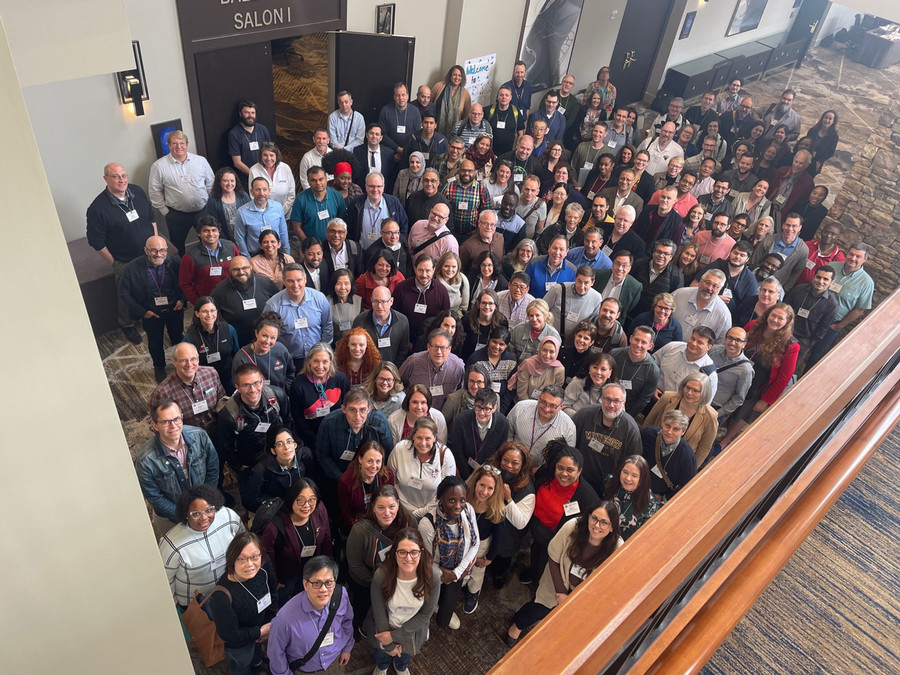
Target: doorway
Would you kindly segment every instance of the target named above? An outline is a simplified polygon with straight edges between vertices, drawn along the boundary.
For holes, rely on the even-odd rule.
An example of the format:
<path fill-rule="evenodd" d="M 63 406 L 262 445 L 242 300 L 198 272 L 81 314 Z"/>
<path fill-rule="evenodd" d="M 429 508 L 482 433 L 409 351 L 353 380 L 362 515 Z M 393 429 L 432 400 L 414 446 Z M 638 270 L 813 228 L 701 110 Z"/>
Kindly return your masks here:
<path fill-rule="evenodd" d="M 610 80 L 617 88 L 617 103 L 628 104 L 641 101 L 647 89 L 647 85 L 665 26 L 674 3 L 657 0 L 629 0 L 626 5 L 616 42 L 609 64 L 610 72 Z"/>

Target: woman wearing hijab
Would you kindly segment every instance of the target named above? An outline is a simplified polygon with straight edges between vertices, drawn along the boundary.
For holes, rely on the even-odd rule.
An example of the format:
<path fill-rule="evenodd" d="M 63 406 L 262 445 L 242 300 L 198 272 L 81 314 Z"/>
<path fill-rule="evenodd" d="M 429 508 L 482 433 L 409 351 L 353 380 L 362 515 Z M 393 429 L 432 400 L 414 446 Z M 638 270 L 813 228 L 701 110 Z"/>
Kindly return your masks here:
<path fill-rule="evenodd" d="M 540 341 L 538 353 L 525 359 L 520 365 L 518 371 L 512 375 L 507 385 L 510 390 L 516 391 L 518 400 L 537 399 L 542 388 L 547 385 L 563 386 L 565 378 L 565 370 L 563 365 L 557 358 L 560 347 L 560 339 L 554 336 L 547 336 Z"/>
<path fill-rule="evenodd" d="M 394 187 L 393 194 L 400 201 L 402 206 L 406 209 L 408 199 L 411 194 L 421 189 L 422 185 L 422 179 L 426 166 L 425 159 L 423 153 L 417 151 L 411 153 L 409 159 L 409 167 L 400 171 L 395 182 Z"/>

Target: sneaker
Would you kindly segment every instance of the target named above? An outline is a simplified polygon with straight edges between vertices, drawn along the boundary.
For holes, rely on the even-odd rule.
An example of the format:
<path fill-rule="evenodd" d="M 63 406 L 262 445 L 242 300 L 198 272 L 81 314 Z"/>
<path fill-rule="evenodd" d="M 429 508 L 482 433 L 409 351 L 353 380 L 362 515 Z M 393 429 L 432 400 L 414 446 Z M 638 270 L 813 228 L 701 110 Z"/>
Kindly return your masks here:
<path fill-rule="evenodd" d="M 396 675 L 411 675 L 410 671 L 408 667 L 408 665 L 406 669 L 400 670 L 396 669 L 396 665 L 395 668 Z"/>
<path fill-rule="evenodd" d="M 376 666 L 373 671 L 372 675 L 387 675 L 387 669 L 383 669 L 379 668 L 376 664 Z"/>
<path fill-rule="evenodd" d="M 529 585 L 533 583 L 533 579 L 532 579 L 529 570 L 524 570 L 520 572 L 518 577 L 520 582 L 525 585 Z"/>
<path fill-rule="evenodd" d="M 478 608 L 479 593 L 471 593 L 466 591 L 464 603 L 464 612 L 467 614 L 471 614 Z"/>
<path fill-rule="evenodd" d="M 154 369 L 154 376 L 157 383 L 162 383 L 166 378 L 166 371 L 165 367 L 158 368 L 156 366 Z"/>
<path fill-rule="evenodd" d="M 460 620 L 457 614 L 454 612 L 452 615 L 448 625 L 451 630 L 458 630 L 461 624 Z"/>
<path fill-rule="evenodd" d="M 136 328 L 132 326 L 129 326 L 121 329 L 126 338 L 133 344 L 137 345 L 141 344 L 142 340 L 140 333 L 138 332 Z"/>

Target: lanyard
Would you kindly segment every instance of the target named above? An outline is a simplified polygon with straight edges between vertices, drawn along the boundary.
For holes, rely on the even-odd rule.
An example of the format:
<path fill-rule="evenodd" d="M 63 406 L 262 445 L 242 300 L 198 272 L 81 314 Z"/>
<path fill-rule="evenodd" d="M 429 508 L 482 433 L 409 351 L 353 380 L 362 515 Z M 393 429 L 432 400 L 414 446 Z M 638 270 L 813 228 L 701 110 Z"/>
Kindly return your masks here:
<path fill-rule="evenodd" d="M 153 268 L 148 266 L 148 275 L 155 286 L 157 291 L 158 297 L 163 295 L 162 285 L 163 286 L 165 278 L 165 263 L 159 267 L 159 279 L 155 276 L 153 272 Z"/>
<path fill-rule="evenodd" d="M 531 447 L 533 448 L 535 442 L 540 440 L 554 425 L 553 420 L 548 424 L 546 429 L 535 439 L 534 435 L 537 418 L 537 407 L 536 405 L 533 416 L 533 421 L 531 437 Z"/>
<path fill-rule="evenodd" d="M 253 597 L 257 604 L 260 602 L 261 598 L 257 598 L 244 584 L 244 583 L 239 581 L 238 583 L 243 587 L 246 592 Z M 268 589 L 268 578 L 266 570 L 263 568 L 259 568 L 264 572 L 266 579 L 266 586 Z"/>
<path fill-rule="evenodd" d="M 255 297 L 255 290 L 256 284 L 255 277 L 254 275 L 252 291 L 248 299 Z M 242 301 L 245 300 L 240 291 L 237 287 L 235 287 L 232 279 L 232 286 L 237 293 L 239 297 Z"/>
<path fill-rule="evenodd" d="M 265 354 L 257 355 L 255 360 L 252 352 L 252 346 L 250 353 L 243 346 L 241 349 L 249 359 L 253 365 L 259 367 L 258 360 L 261 361 L 262 357 L 266 356 L 266 374 L 265 379 L 270 381 L 271 359 L 271 350 Z"/>

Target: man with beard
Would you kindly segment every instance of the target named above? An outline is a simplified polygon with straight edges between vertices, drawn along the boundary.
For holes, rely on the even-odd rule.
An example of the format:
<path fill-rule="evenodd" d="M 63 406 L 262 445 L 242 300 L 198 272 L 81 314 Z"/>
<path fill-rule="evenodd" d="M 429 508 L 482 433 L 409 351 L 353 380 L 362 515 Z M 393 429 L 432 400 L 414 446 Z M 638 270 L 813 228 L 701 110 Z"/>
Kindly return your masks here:
<path fill-rule="evenodd" d="M 771 231 L 757 246 L 750 260 L 751 265 L 760 263 L 767 253 L 778 253 L 785 258 L 783 265 L 774 275 L 782 284 L 786 291 L 790 290 L 795 284 L 801 273 L 805 268 L 809 258 L 809 249 L 807 245 L 799 236 L 802 225 L 800 216 L 792 212 L 785 217 L 780 234 Z"/>
<path fill-rule="evenodd" d="M 628 347 L 622 347 L 612 350 L 611 355 L 616 362 L 619 381 L 626 395 L 626 410 L 630 415 L 635 416 L 641 413 L 651 401 L 656 391 L 660 375 L 657 363 L 649 353 L 653 346 L 656 335 L 654 330 L 648 326 L 638 326 L 631 335 Z"/>
<path fill-rule="evenodd" d="M 428 253 L 420 253 L 414 260 L 414 276 L 398 284 L 394 290 L 394 300 L 398 311 L 406 316 L 410 325 L 410 342 L 414 344 L 423 332 L 425 326 L 429 319 L 442 311 L 450 308 L 449 294 L 444 286 L 433 279 L 436 261 Z M 453 392 L 455 386 L 446 393 Z"/>
<path fill-rule="evenodd" d="M 758 284 L 759 284 L 779 271 L 784 261 L 784 257 L 778 253 L 768 253 L 763 259 L 753 270 L 754 276 Z"/>
<path fill-rule="evenodd" d="M 733 316 L 737 313 L 737 309 L 746 298 L 756 295 L 758 291 L 758 284 L 747 263 L 753 248 L 747 240 L 741 240 L 734 245 L 728 257 L 714 261 L 705 269 L 717 269 L 725 273 L 726 279 L 720 294 L 721 299 L 727 304 Z M 690 286 L 698 286 L 702 272 L 698 271 Z"/>
<path fill-rule="evenodd" d="M 588 406 L 578 411 L 573 418 L 576 430 L 577 446 L 584 456 L 584 464 L 582 475 L 599 494 L 603 493 L 605 486 L 616 470 L 622 458 L 641 452 L 640 431 L 634 419 L 625 409 L 625 405 L 627 392 L 621 383 L 608 383 L 602 387 L 600 403 Z"/>
<path fill-rule="evenodd" d="M 635 218 L 641 213 L 644 206 L 644 200 L 632 190 L 635 180 L 635 173 L 633 169 L 629 168 L 624 168 L 619 173 L 616 187 L 608 187 L 601 191 L 601 195 L 607 198 L 609 212 L 613 213 L 617 213 L 622 206 L 628 205 L 632 207 L 635 213 Z"/>
<path fill-rule="evenodd" d="M 798 138 L 801 127 L 801 121 L 799 115 L 793 110 L 792 106 L 795 99 L 795 91 L 791 89 L 785 89 L 781 96 L 780 102 L 771 104 L 762 119 L 767 127 L 760 141 L 771 141 L 774 136 L 774 129 L 783 124 L 787 131 L 787 141 L 791 142 Z"/>
<path fill-rule="evenodd" d="M 314 237 L 308 237 L 302 242 L 300 251 L 302 262 L 301 263 L 306 274 L 306 285 L 310 288 L 317 290 L 324 294 L 331 290 L 327 269 L 321 265 L 324 256 L 323 246 L 322 242 Z"/>
<path fill-rule="evenodd" d="M 709 91 L 702 96 L 700 104 L 689 107 L 685 113 L 688 123 L 692 124 L 697 132 L 706 128 L 709 121 L 718 119 L 718 113 L 716 110 L 716 96 L 715 92 Z"/>
<path fill-rule="evenodd" d="M 381 238 L 372 244 L 367 251 L 365 257 L 367 261 L 365 266 L 362 262 L 363 255 L 360 256 L 360 266 L 357 271 L 351 267 L 354 277 L 363 274 L 368 263 L 383 255 L 393 259 L 398 270 L 407 278 L 412 274 L 412 260 L 409 249 L 408 240 L 400 232 L 399 224 L 389 217 L 381 222 Z M 330 271 L 333 279 L 333 267 Z"/>
<path fill-rule="evenodd" d="M 823 205 L 824 200 L 828 197 L 829 191 L 826 186 L 820 185 L 815 187 L 810 193 L 806 203 L 795 209 L 802 219 L 802 226 L 800 238 L 806 241 L 813 239 L 826 215 L 828 214 L 828 208 Z"/>
<path fill-rule="evenodd" d="M 602 352 L 609 353 L 614 349 L 626 346 L 627 342 L 626 334 L 619 320 L 621 316 L 621 306 L 618 300 L 614 298 L 606 298 L 601 302 L 596 321 L 597 336 L 593 348 Z"/>
<path fill-rule="evenodd" d="M 735 78 L 729 85 L 726 91 L 722 93 L 722 98 L 717 102 L 716 109 L 720 115 L 735 109 L 738 105 L 741 99 L 741 88 L 742 84 L 741 79 Z"/>
<path fill-rule="evenodd" d="M 684 441 L 683 437 L 689 425 L 689 418 L 680 410 L 670 410 L 664 415 L 661 427 L 645 427 L 640 433 L 643 449 L 643 455 L 651 469 L 651 489 L 661 503 L 671 498 L 697 474 L 696 458 L 692 448 Z"/>
<path fill-rule="evenodd" d="M 446 184 L 442 191 L 451 208 L 451 223 L 450 228 L 459 240 L 463 241 L 474 231 L 480 212 L 490 208 L 492 204 L 490 196 L 483 184 L 475 180 L 475 164 L 470 160 L 466 159 L 461 162 L 456 181 L 452 181 Z"/>
<path fill-rule="evenodd" d="M 670 239 L 657 239 L 652 245 L 652 254 L 648 257 L 637 260 L 629 273 L 640 283 L 643 289 L 638 301 L 629 316 L 633 317 L 640 313 L 650 311 L 654 298 L 661 293 L 670 293 L 684 286 L 684 277 L 678 266 L 674 261 L 674 254 L 677 248 L 674 241 Z"/>
<path fill-rule="evenodd" d="M 165 359 L 163 337 L 164 330 L 168 332 L 170 344 L 175 345 L 181 342 L 183 335 L 183 307 L 186 299 L 178 283 L 180 259 L 176 253 L 169 253 L 168 244 L 161 236 L 151 236 L 146 241 L 143 256 L 134 259 L 125 267 L 119 287 L 119 297 L 128 307 L 130 317 L 135 320 L 140 319 L 147 336 L 148 349 L 152 359 L 156 381 L 161 382 L 165 377 Z"/>
<path fill-rule="evenodd" d="M 393 150 L 383 143 L 384 135 L 383 127 L 376 122 L 367 125 L 365 135 L 366 141 L 352 150 L 357 159 L 366 169 L 353 177 L 355 181 L 361 187 L 365 188 L 367 184 L 365 180 L 368 174 L 378 173 L 383 175 L 388 191 L 392 190 L 395 163 Z"/>
<path fill-rule="evenodd" d="M 722 169 L 721 165 L 715 156 L 717 147 L 716 139 L 713 137 L 705 137 L 701 143 L 699 153 L 685 160 L 684 169 L 699 172 L 702 164 L 704 160 L 709 159 L 713 161 L 712 168 L 704 175 L 704 179 L 708 176 L 720 173 Z M 694 195 L 699 197 L 695 185 Z M 708 194 L 710 190 L 705 190 L 702 194 Z"/>
<path fill-rule="evenodd" d="M 507 254 L 512 251 L 519 242 L 524 238 L 526 229 L 526 223 L 516 212 L 519 202 L 519 196 L 514 192 L 507 192 L 502 197 L 498 213 L 499 217 L 497 224 L 497 231 L 503 235 L 504 245 L 504 253 Z"/>
<path fill-rule="evenodd" d="M 283 250 L 289 254 L 289 237 L 283 207 L 279 202 L 269 199 L 270 187 L 268 180 L 263 177 L 256 177 L 251 183 L 250 193 L 253 199 L 238 209 L 234 221 L 234 227 L 235 243 L 242 254 L 248 257 L 252 256 L 260 249 L 259 237 L 263 230 L 274 230 L 278 235 Z"/>
<path fill-rule="evenodd" d="M 824 337 L 829 327 L 833 323 L 838 304 L 837 296 L 829 290 L 836 273 L 833 269 L 825 265 L 816 269 L 811 283 L 795 286 L 785 297 L 784 301 L 794 309 L 795 315 L 793 334 L 802 347 L 797 360 L 798 370 L 802 372 L 802 365 L 813 346 Z"/>
<path fill-rule="evenodd" d="M 394 300 L 389 289 L 383 286 L 377 286 L 372 293 L 372 309 L 364 311 L 353 320 L 353 328 L 361 327 L 366 330 L 381 353 L 382 360 L 401 364 L 405 361 L 409 351 L 409 323 L 406 316 L 392 309 Z"/>
<path fill-rule="evenodd" d="M 410 257 L 415 261 L 420 255 L 427 254 L 435 260 L 439 260 L 441 256 L 448 252 L 459 254 L 459 244 L 448 227 L 450 210 L 446 203 L 436 203 L 424 219 L 414 222 L 409 235 Z"/>
<path fill-rule="evenodd" d="M 751 385 L 754 373 L 752 361 L 743 353 L 747 340 L 747 332 L 742 327 L 733 327 L 726 334 L 724 345 L 714 345 L 708 353 L 717 369 L 718 386 L 710 404 L 717 410 L 720 425 L 743 403 Z"/>
<path fill-rule="evenodd" d="M 199 218 L 195 227 L 199 240 L 188 245 L 180 264 L 179 275 L 179 284 L 189 301 L 195 305 L 200 297 L 209 295 L 216 285 L 229 275 L 231 260 L 240 253 L 235 244 L 227 240 L 219 238 L 219 223 L 215 218 L 206 215 Z"/>
<path fill-rule="evenodd" d="M 259 161 L 259 151 L 263 143 L 271 141 L 270 133 L 264 125 L 256 122 L 256 104 L 248 100 L 243 100 L 238 105 L 239 123 L 232 127 L 228 134 L 228 151 L 234 167 L 244 175 L 245 185 L 251 167 Z"/>
<path fill-rule="evenodd" d="M 741 193 L 749 193 L 759 180 L 752 170 L 754 165 L 754 158 L 752 154 L 748 153 L 741 156 L 737 163 L 736 167 L 728 171 L 723 172 L 719 177 L 722 180 L 727 180 L 729 184 L 729 195 L 733 200 Z"/>
<path fill-rule="evenodd" d="M 512 104 L 515 105 L 522 117 L 527 119 L 531 103 L 533 91 L 531 83 L 525 79 L 526 69 L 526 64 L 520 60 L 515 62 L 512 79 L 500 86 L 509 89 L 512 94 Z"/>
<path fill-rule="evenodd" d="M 576 446 L 576 430 L 571 418 L 562 411 L 565 390 L 556 385 L 547 385 L 541 391 L 537 400 L 530 399 L 519 401 L 511 410 L 508 416 L 509 430 L 509 440 L 519 442 L 528 449 L 534 466 L 540 466 L 543 461 L 542 453 L 548 442 L 561 436 L 569 446 Z"/>
<path fill-rule="evenodd" d="M 440 181 L 440 172 L 434 168 L 425 168 L 422 179 L 422 189 L 412 193 L 407 200 L 406 210 L 409 223 L 416 223 L 423 220 L 427 220 L 432 208 L 437 204 L 443 204 L 449 207 L 447 200 L 439 191 Z"/>
<path fill-rule="evenodd" d="M 679 289 L 672 294 L 675 300 L 676 306 L 673 316 L 682 326 L 684 340 L 689 340 L 694 329 L 700 326 L 707 326 L 712 329 L 716 337 L 715 342 L 719 344 L 723 343 L 725 334 L 732 325 L 732 318 L 727 306 L 718 295 L 725 282 L 725 274 L 719 270 L 714 269 L 704 272 L 697 288 L 692 287 Z"/>
<path fill-rule="evenodd" d="M 845 262 L 844 253 L 840 251 L 837 242 L 841 232 L 841 227 L 839 223 L 832 221 L 823 227 L 820 239 L 806 242 L 809 249 L 809 257 L 804 269 L 797 281 L 797 284 L 811 283 L 817 269 L 822 266 L 832 262 Z M 805 220 L 801 232 L 801 238 L 806 225 Z"/>
<path fill-rule="evenodd" d="M 603 236 L 602 232 L 598 227 L 591 225 L 584 230 L 584 242 L 582 246 L 572 248 L 567 255 L 567 260 L 577 267 L 588 266 L 597 271 L 612 268 L 612 262 L 608 256 L 602 252 Z M 599 196 L 595 198 L 595 203 L 599 201 L 605 201 L 604 197 Z M 592 203 L 592 212 L 596 207 Z"/>
<path fill-rule="evenodd" d="M 706 223 L 710 223 L 715 215 L 723 214 L 730 218 L 734 214 L 732 201 L 728 198 L 730 185 L 727 180 L 717 177 L 713 184 L 711 192 L 698 198 L 698 203 L 704 207 Z"/>
<path fill-rule="evenodd" d="M 610 213 L 608 200 L 602 193 L 594 196 L 591 202 L 589 210 L 585 212 L 581 225 L 585 233 L 592 227 L 601 230 L 601 231 L 614 221 Z"/>
<path fill-rule="evenodd" d="M 484 110 L 480 103 L 473 103 L 471 107 L 469 115 L 467 119 L 459 121 L 454 129 L 454 135 L 459 136 L 463 140 L 465 148 L 469 149 L 472 145 L 477 137 L 483 134 L 493 137 L 493 131 L 489 122 L 484 119 Z"/>
<path fill-rule="evenodd" d="M 674 157 L 683 157 L 683 150 L 674 139 L 676 131 L 676 125 L 672 122 L 667 122 L 662 125 L 656 138 L 649 137 L 643 141 L 637 151 L 645 150 L 649 155 L 649 162 L 645 171 L 651 176 L 665 171 L 670 160 Z"/>
<path fill-rule="evenodd" d="M 537 174 L 540 169 L 538 159 L 532 155 L 536 145 L 533 137 L 526 133 L 518 138 L 513 151 L 501 155 L 498 159 L 503 159 L 511 162 L 513 166 L 513 181 L 515 185 L 519 185 L 529 176 Z"/>
<path fill-rule="evenodd" d="M 262 312 L 266 302 L 278 291 L 277 285 L 271 280 L 253 273 L 248 257 L 236 256 L 231 260 L 230 276 L 222 281 L 213 289 L 211 296 L 215 302 L 220 317 L 235 329 L 239 344 L 243 346 L 253 342 L 255 338 L 254 331 L 256 321 Z"/>
<path fill-rule="evenodd" d="M 494 131 L 493 150 L 498 156 L 511 152 L 515 145 L 516 140 L 524 133 L 525 125 L 525 118 L 516 107 L 511 105 L 512 97 L 511 87 L 504 85 L 498 89 L 496 103 L 490 107 L 485 116 Z"/>
<path fill-rule="evenodd" d="M 278 313 L 282 320 L 282 328 L 278 339 L 287 346 L 295 363 L 296 372 L 300 372 L 306 355 L 310 348 L 319 341 L 330 345 L 333 341 L 333 325 L 330 307 L 325 295 L 313 288 L 307 286 L 307 274 L 302 266 L 294 262 L 285 266 L 284 273 L 285 288 L 271 297 L 266 303 L 265 310 Z"/>
<path fill-rule="evenodd" d="M 703 230 L 694 235 L 693 242 L 699 247 L 698 258 L 698 263 L 701 270 L 705 269 L 712 261 L 727 257 L 736 242 L 727 233 L 730 226 L 730 217 L 723 213 L 719 213 L 713 217 L 710 230 Z"/>
<path fill-rule="evenodd" d="M 728 112 L 723 113 L 719 119 L 720 134 L 728 144 L 729 149 L 732 147 L 737 139 L 748 138 L 750 134 L 750 130 L 757 119 L 752 111 L 753 106 L 752 97 L 746 96 L 740 102 L 736 108 Z"/>
<path fill-rule="evenodd" d="M 449 180 L 456 176 L 461 166 L 465 149 L 463 140 L 457 136 L 451 136 L 447 142 L 447 151 L 431 160 L 432 167 L 438 171 L 441 186 L 446 185 Z"/>

